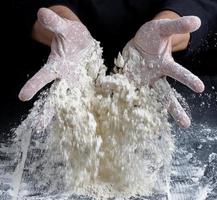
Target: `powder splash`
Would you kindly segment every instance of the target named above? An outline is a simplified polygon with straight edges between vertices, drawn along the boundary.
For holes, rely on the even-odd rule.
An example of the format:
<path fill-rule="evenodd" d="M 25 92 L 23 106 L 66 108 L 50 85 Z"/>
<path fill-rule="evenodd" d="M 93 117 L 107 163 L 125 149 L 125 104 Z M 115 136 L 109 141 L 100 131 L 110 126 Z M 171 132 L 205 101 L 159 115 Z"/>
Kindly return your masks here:
<path fill-rule="evenodd" d="M 21 189 L 23 197 L 33 192 L 43 194 L 53 194 L 59 191 L 71 191 L 80 195 L 86 195 L 97 199 L 118 198 L 127 198 L 138 195 L 151 195 L 155 192 L 163 193 L 168 191 L 168 173 L 174 145 L 170 130 L 165 102 L 160 101 L 162 97 L 161 88 L 166 87 L 161 79 L 157 84 L 154 90 L 145 85 L 138 88 L 126 78 L 124 74 L 105 75 L 106 69 L 101 58 L 102 50 L 96 41 L 89 52 L 86 61 L 79 63 L 79 73 L 82 80 L 79 87 L 70 88 L 64 80 L 56 81 L 35 103 L 33 108 L 27 117 L 16 130 L 17 138 L 28 134 L 29 140 L 29 146 L 22 150 L 24 156 L 21 160 L 25 163 L 23 175 L 21 187 L 17 182 L 17 192 Z M 120 54 L 116 62 L 122 65 L 124 61 Z M 132 60 L 135 67 L 137 60 Z"/>

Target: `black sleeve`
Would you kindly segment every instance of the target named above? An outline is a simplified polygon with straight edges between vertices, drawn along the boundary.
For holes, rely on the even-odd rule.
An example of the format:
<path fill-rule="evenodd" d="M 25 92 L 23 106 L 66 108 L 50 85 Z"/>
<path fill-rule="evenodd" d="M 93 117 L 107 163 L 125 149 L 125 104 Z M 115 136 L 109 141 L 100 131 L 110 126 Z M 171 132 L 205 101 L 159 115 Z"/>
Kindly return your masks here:
<path fill-rule="evenodd" d="M 208 41 L 209 36 L 213 36 L 216 30 L 217 22 L 217 0 L 166 0 L 162 1 L 161 10 L 170 10 L 175 12 L 182 16 L 193 15 L 197 16 L 200 18 L 202 23 L 200 29 L 192 33 L 191 36 L 190 42 L 187 51 L 187 55 L 190 55 L 201 50 L 203 48 L 209 48 L 209 45 L 206 44 L 206 41 Z"/>
<path fill-rule="evenodd" d="M 22 38 L 30 37 L 33 25 L 37 18 L 37 11 L 42 7 L 49 7 L 55 5 L 64 5 L 72 9 L 72 4 L 69 4 L 67 0 L 14 0 L 14 22 L 16 27 L 18 27 L 19 36 L 22 36 Z"/>

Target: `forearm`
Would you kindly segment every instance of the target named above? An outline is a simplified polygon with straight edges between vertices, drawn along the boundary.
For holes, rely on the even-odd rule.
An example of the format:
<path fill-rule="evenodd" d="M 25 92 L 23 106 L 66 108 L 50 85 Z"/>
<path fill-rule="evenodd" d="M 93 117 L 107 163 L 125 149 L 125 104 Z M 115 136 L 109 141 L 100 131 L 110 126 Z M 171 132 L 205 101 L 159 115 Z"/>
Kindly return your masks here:
<path fill-rule="evenodd" d="M 37 20 L 33 26 L 32 33 L 32 38 L 41 43 L 46 45 L 50 46 L 53 37 L 53 33 L 50 31 L 44 28 Z M 60 16 L 67 19 L 74 21 L 79 21 L 79 19 L 68 7 L 60 5 L 54 5 L 56 6 L 52 6 L 48 8 L 52 10 Z"/>
<path fill-rule="evenodd" d="M 177 34 L 173 35 L 171 39 L 172 43 L 172 51 L 174 52 L 183 50 L 187 48 L 190 38 L 190 33 L 186 33 L 188 34 Z M 161 12 L 156 15 L 154 19 L 176 19 L 181 17 L 176 13 L 171 11 L 170 11 L 163 11 Z"/>

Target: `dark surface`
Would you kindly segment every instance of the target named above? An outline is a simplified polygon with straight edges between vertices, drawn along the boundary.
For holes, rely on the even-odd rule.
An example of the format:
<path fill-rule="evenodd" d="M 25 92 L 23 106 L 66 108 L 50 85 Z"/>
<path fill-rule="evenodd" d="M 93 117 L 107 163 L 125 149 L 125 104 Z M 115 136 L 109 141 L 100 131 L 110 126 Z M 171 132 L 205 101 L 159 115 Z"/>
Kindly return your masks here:
<path fill-rule="evenodd" d="M 175 124 L 173 127 L 173 133 L 175 137 L 176 145 L 176 150 L 173 158 L 171 176 L 171 187 L 172 199 L 189 200 L 196 200 L 200 199 L 205 200 L 217 200 L 217 76 L 205 76 L 201 78 L 207 87 L 203 94 L 193 94 L 189 89 L 184 87 L 179 84 L 175 84 L 177 89 L 186 99 L 189 106 L 192 119 L 192 124 L 190 128 L 185 130 L 178 128 Z M 205 188 L 210 188 L 209 190 Z"/>
<path fill-rule="evenodd" d="M 170 190 L 171 200 L 217 200 L 217 89 L 217 76 L 205 76 L 201 77 L 207 87 L 203 94 L 194 94 L 191 90 L 175 81 L 171 81 L 171 84 L 186 98 L 189 108 L 185 105 L 192 118 L 192 126 L 188 129 L 180 129 L 171 118 L 173 128 L 172 133 L 175 139 L 176 149 L 173 156 L 171 172 Z M 5 154 L 0 151 L 1 160 L 0 169 L 0 196 L 7 200 L 11 199 L 8 191 L 11 189 L 10 179 L 2 179 L 2 176 L 4 177 L 4 173 L 9 173 L 13 172 L 15 163 L 12 161 L 17 159 L 17 153 L 14 153 L 15 157 L 8 152 L 16 152 L 16 149 L 9 149 L 7 154 Z M 86 200 L 90 200 L 90 198 L 69 194 L 65 196 L 61 189 L 56 195 L 51 194 L 37 193 L 37 190 L 32 190 L 29 195 L 24 198 L 27 200 L 37 200 L 35 199 L 46 200 L 49 196 L 49 199 L 58 200 L 62 199 L 73 200 L 81 199 Z M 21 114 L 28 112 L 25 110 L 29 105 L 22 108 L 22 105 L 16 107 L 13 102 L 8 102 L 3 109 L 12 108 L 5 119 L 11 122 L 19 122 Z M 141 200 L 168 200 L 169 198 L 164 194 L 155 194 L 150 197 L 136 197 L 130 199 Z M 42 151 L 34 151 L 34 145 L 28 149 L 33 155 L 30 159 L 37 160 L 37 156 Z M 31 167 L 31 164 L 27 162 L 25 166 L 25 172 L 28 172 L 28 163 Z M 10 126 L 7 123 L 2 127 L 7 130 Z M 4 139 L 11 138 L 5 135 Z M 33 184 L 30 179 L 29 185 Z M 38 184 L 35 188 L 40 187 Z M 24 183 L 26 177 L 24 175 Z M 1 183 L 1 179 L 5 181 Z M 23 196 L 20 198 L 23 200 Z"/>

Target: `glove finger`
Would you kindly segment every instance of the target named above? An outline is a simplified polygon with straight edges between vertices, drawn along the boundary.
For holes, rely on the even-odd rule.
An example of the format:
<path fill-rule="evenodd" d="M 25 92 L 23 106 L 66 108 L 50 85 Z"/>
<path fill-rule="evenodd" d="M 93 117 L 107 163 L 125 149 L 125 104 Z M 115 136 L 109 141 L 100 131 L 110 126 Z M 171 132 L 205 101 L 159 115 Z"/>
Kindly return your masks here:
<path fill-rule="evenodd" d="M 160 33 L 161 35 L 166 37 L 170 36 L 174 34 L 183 34 L 193 32 L 197 30 L 201 26 L 201 22 L 200 18 L 199 18 L 195 16 L 185 16 L 178 19 L 170 20 L 160 20 Z"/>
<path fill-rule="evenodd" d="M 185 128 L 186 128 L 190 127 L 191 123 L 191 120 L 190 119 L 183 108 L 180 104 L 177 99 L 173 94 L 171 97 L 170 95 L 170 104 L 168 108 L 168 111 L 180 127 Z"/>
<path fill-rule="evenodd" d="M 55 33 L 62 33 L 62 31 L 67 25 L 66 21 L 61 17 L 51 10 L 46 8 L 40 8 L 37 15 L 38 15 L 38 19 L 41 24 L 46 28 L 51 31 Z"/>
<path fill-rule="evenodd" d="M 155 89 L 160 95 L 161 100 L 164 105 L 167 109 L 167 110 L 171 115 L 180 127 L 185 128 L 189 127 L 191 123 L 189 118 L 184 110 L 180 104 L 175 96 L 174 92 L 166 79 L 166 77 L 162 77 L 164 78 L 161 78 L 154 83 L 153 86 Z"/>
<path fill-rule="evenodd" d="M 19 94 L 19 99 L 22 101 L 27 101 L 31 99 L 39 90 L 49 83 L 57 78 L 57 77 L 56 73 L 55 73 L 44 67 L 36 73 L 30 80 L 29 79 L 25 85 L 24 85 Z"/>
<path fill-rule="evenodd" d="M 204 85 L 202 81 L 196 76 L 188 70 L 183 67 L 179 64 L 173 61 L 167 61 L 166 63 L 165 61 L 162 67 L 162 72 L 163 74 L 175 79 L 180 82 L 182 83 L 194 91 L 199 93 L 204 91 L 205 86 Z"/>

